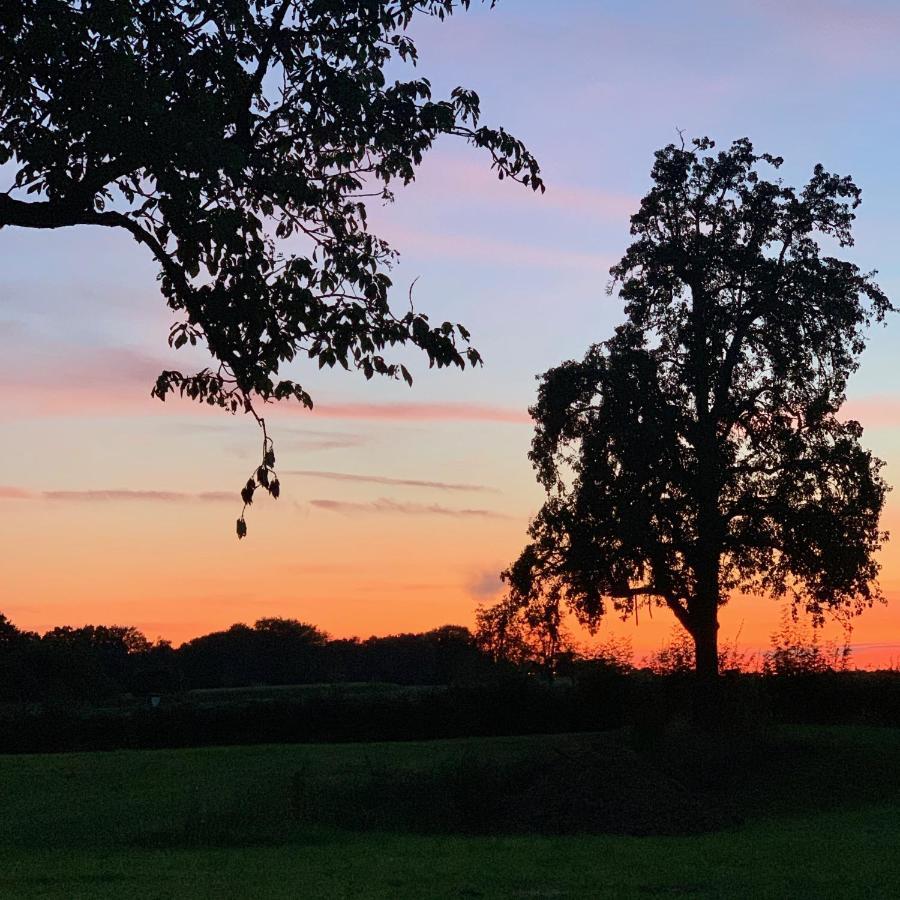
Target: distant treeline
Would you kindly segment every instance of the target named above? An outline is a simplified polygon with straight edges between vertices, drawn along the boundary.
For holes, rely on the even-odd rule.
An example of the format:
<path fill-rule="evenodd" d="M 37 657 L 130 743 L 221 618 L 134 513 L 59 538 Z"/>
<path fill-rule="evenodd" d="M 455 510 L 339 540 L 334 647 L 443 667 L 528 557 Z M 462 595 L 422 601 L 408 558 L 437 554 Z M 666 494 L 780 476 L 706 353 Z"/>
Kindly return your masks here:
<path fill-rule="evenodd" d="M 384 682 L 402 685 L 447 685 L 454 681 L 478 679 L 489 675 L 499 664 L 478 647 L 468 629 L 451 625 L 423 633 L 359 639 L 332 639 L 314 626 L 291 619 L 262 618 L 251 627 L 241 624 L 191 640 L 176 648 L 166 641 L 150 642 L 137 628 L 122 626 L 57 627 L 42 635 L 18 629 L 0 613 L 0 701 L 98 703 L 121 694 L 145 695 L 178 693 L 198 689 L 356 682 Z"/>
<path fill-rule="evenodd" d="M 483 735 L 592 731 L 627 726 L 650 739 L 665 723 L 690 716 L 693 690 L 689 659 L 677 644 L 639 669 L 614 652 L 589 656 L 568 653 L 555 660 L 552 671 L 539 660 L 499 658 L 465 627 L 448 626 L 423 633 L 334 641 L 317 628 L 294 620 L 267 619 L 199 637 L 176 648 L 163 641 L 152 643 L 134 627 L 56 628 L 42 635 L 19 630 L 0 614 L 0 753 L 278 742 L 404 740 Z M 847 672 L 839 655 L 832 666 L 820 652 L 781 642 L 755 672 L 726 671 L 721 683 L 725 719 L 742 728 L 764 726 L 767 722 L 864 723 L 900 726 L 900 671 Z"/>
<path fill-rule="evenodd" d="M 152 642 L 136 628 L 128 626 L 57 627 L 42 634 L 20 630 L 0 612 L 0 702 L 83 704 L 97 705 L 123 695 L 142 696 L 179 694 L 195 690 L 319 684 L 370 683 L 428 686 L 476 683 L 522 675 L 578 680 L 598 672 L 623 675 L 637 671 L 632 662 L 630 646 L 607 642 L 601 650 L 579 651 L 572 645 L 560 645 L 549 655 L 539 640 L 520 639 L 500 645 L 487 633 L 474 634 L 463 626 L 449 625 L 421 633 L 405 633 L 382 637 L 333 639 L 313 625 L 288 618 L 262 618 L 253 625 L 239 624 L 192 639 L 176 648 L 164 640 Z M 722 672 L 751 671 L 771 677 L 835 673 L 847 670 L 849 648 L 818 644 L 816 634 L 793 627 L 788 620 L 772 638 L 772 648 L 758 659 L 726 646 L 719 657 Z M 692 645 L 687 635 L 675 633 L 667 645 L 641 662 L 641 670 L 657 675 L 687 676 L 693 668 Z"/>
<path fill-rule="evenodd" d="M 557 642 L 551 654 L 542 640 L 530 634 L 506 636 L 502 643 L 484 629 L 474 634 L 464 626 L 448 625 L 421 633 L 404 633 L 384 637 L 333 639 L 313 625 L 289 618 L 262 618 L 253 625 L 239 624 L 192 639 L 176 648 L 164 640 L 152 642 L 136 628 L 128 626 L 57 627 L 42 634 L 19 629 L 0 612 L 0 703 L 100 704 L 122 696 L 177 695 L 194 690 L 318 684 L 375 683 L 427 686 L 479 683 L 517 675 L 576 680 L 598 671 L 621 675 L 642 671 L 660 675 L 688 675 L 693 668 L 693 647 L 688 635 L 675 633 L 667 645 L 634 667 L 629 644 L 609 641 L 598 650 L 578 650 L 575 644 Z M 740 670 L 774 677 L 834 673 L 847 669 L 850 648 L 818 643 L 816 634 L 795 628 L 787 619 L 779 633 L 772 636 L 772 648 L 759 658 L 740 653 L 735 647 L 723 646 L 719 666 L 724 673 Z"/>

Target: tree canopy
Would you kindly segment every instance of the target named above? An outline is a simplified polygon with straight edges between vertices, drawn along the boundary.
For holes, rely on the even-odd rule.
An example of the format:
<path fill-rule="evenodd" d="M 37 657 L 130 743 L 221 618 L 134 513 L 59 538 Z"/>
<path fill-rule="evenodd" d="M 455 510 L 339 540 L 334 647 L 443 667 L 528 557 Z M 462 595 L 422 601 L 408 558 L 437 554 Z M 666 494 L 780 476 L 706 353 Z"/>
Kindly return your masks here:
<path fill-rule="evenodd" d="M 278 497 L 273 448 L 257 403 L 292 398 L 312 407 L 308 391 L 280 370 L 296 358 L 412 381 L 406 368 L 383 353 L 406 343 L 424 350 L 431 366 L 463 366 L 481 361 L 463 325 L 436 323 L 411 308 L 397 315 L 389 303 L 393 249 L 367 229 L 366 202 L 392 200 L 391 185 L 413 181 L 418 164 L 440 135 L 455 135 L 488 152 L 497 174 L 543 190 L 538 164 L 522 143 L 503 129 L 481 126 L 478 94 L 461 87 L 437 100 L 427 79 L 390 80 L 385 68 L 394 61 L 415 64 L 418 52 L 406 29 L 417 15 L 444 17 L 470 6 L 470 0 L 10 0 L 0 6 L 0 163 L 12 164 L 13 187 L 0 195 L 0 225 L 47 229 L 89 224 L 125 230 L 159 262 L 162 294 L 177 317 L 169 338 L 170 346 L 206 345 L 214 362 L 199 372 L 162 371 L 152 392 L 163 400 L 174 391 L 204 403 L 255 414 L 263 430 L 263 458 L 242 492 L 246 507 L 258 486 Z M 239 537 L 247 533 L 243 513 L 237 524 Z"/>
<path fill-rule="evenodd" d="M 880 473 L 882 463 L 861 445 L 860 423 L 839 417 L 848 377 L 856 369 L 866 327 L 894 309 L 872 276 L 833 254 L 853 245 L 852 227 L 861 192 L 851 178 L 830 174 L 820 164 L 800 191 L 763 175 L 782 166 L 782 158 L 757 153 L 746 138 L 715 154 L 713 141 L 703 137 L 686 146 L 670 145 L 656 153 L 651 188 L 631 221 L 632 244 L 610 274 L 624 304 L 625 320 L 610 339 L 592 346 L 583 360 L 563 362 L 540 377 L 531 459 L 548 498 L 530 526 L 530 542 L 504 576 L 510 587 L 509 604 L 544 625 L 560 621 L 560 609 L 568 608 L 592 627 L 611 609 L 628 616 L 643 602 L 668 608 L 695 641 L 697 671 L 711 678 L 717 673 L 718 610 L 733 591 L 789 597 L 820 621 L 828 610 L 856 614 L 879 599 L 876 552 L 886 537 L 878 524 L 887 487 Z"/>

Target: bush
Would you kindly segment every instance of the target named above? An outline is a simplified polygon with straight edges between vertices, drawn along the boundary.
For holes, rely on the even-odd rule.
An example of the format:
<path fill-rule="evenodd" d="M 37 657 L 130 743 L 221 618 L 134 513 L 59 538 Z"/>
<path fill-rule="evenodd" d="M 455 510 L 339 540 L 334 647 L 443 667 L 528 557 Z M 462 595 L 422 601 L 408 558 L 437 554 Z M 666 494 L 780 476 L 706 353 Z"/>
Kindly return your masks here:
<path fill-rule="evenodd" d="M 842 645 L 829 640 L 820 645 L 817 630 L 786 611 L 782 616 L 780 631 L 772 635 L 772 649 L 763 655 L 763 672 L 769 675 L 788 676 L 805 675 L 847 670 L 852 650 L 847 639 Z"/>

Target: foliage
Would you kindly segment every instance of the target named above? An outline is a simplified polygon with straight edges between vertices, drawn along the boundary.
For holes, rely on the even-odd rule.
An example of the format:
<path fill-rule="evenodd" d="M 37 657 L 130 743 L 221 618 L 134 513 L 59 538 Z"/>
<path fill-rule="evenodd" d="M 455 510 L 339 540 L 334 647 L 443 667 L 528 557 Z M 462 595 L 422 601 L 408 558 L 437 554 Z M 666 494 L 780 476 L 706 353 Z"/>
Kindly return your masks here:
<path fill-rule="evenodd" d="M 657 675 L 684 675 L 696 670 L 696 653 L 694 643 L 690 635 L 681 626 L 675 626 L 667 642 L 643 661 L 643 665 Z M 757 670 L 758 662 L 755 654 L 739 649 L 739 635 L 732 641 L 721 641 L 718 647 L 718 670 L 723 673 L 746 673 Z"/>
<path fill-rule="evenodd" d="M 817 629 L 810 627 L 798 618 L 787 613 L 783 614 L 779 631 L 771 637 L 771 649 L 763 655 L 763 672 L 768 675 L 802 675 L 847 670 L 850 661 L 851 649 L 848 638 L 842 645 L 831 641 L 820 643 Z"/>
<path fill-rule="evenodd" d="M 482 606 L 477 610 L 475 640 L 480 649 L 496 662 L 505 661 L 517 666 L 534 667 L 540 671 L 551 674 L 557 669 L 562 658 L 572 654 L 574 645 L 563 624 L 558 606 L 537 604 L 523 605 L 505 600 L 492 606 Z"/>
<path fill-rule="evenodd" d="M 573 630 L 562 620 L 561 611 L 557 605 L 537 603 L 523 606 L 508 599 L 492 606 L 480 606 L 476 613 L 476 627 L 474 639 L 480 650 L 496 663 L 506 663 L 523 670 L 550 675 L 563 675 L 570 676 L 587 668 L 592 670 L 601 669 L 623 673 L 632 670 L 633 651 L 630 639 L 607 636 L 604 640 L 586 643 L 576 640 Z"/>
<path fill-rule="evenodd" d="M 694 671 L 696 664 L 694 644 L 690 636 L 684 629 L 676 628 L 672 633 L 667 643 L 649 655 L 644 661 L 644 665 L 657 675 L 682 675 Z"/>
<path fill-rule="evenodd" d="M 492 669 L 491 661 L 477 647 L 470 632 L 464 627 L 448 625 L 419 634 L 403 634 L 359 639 L 333 639 L 313 625 L 286 618 L 261 618 L 251 627 L 241 623 L 188 641 L 176 649 L 164 641 L 150 642 L 137 628 L 122 626 L 57 627 L 41 635 L 19 631 L 6 617 L 0 617 L 0 699 L 61 704 L 68 702 L 97 702 L 123 694 L 170 694 L 189 689 L 325 683 L 367 682 L 406 685 L 434 685 L 476 680 Z"/>
<path fill-rule="evenodd" d="M 188 685 L 200 687 L 264 684 L 303 683 L 317 680 L 318 671 L 316 651 L 324 646 L 328 636 L 311 625 L 288 619 L 270 618 L 258 620 L 252 628 L 242 624 L 236 624 L 224 631 L 211 633 L 189 641 L 178 650 L 178 661 Z"/>
<path fill-rule="evenodd" d="M 583 658 L 621 672 L 627 672 L 633 670 L 633 648 L 631 639 L 627 637 L 608 636 L 601 641 L 583 646 L 579 648 L 579 655 Z"/>
<path fill-rule="evenodd" d="M 252 412 L 263 428 L 262 460 L 241 493 L 246 507 L 259 487 L 278 497 L 273 446 L 254 403 L 292 398 L 311 408 L 308 391 L 281 370 L 296 358 L 412 381 L 406 367 L 383 354 L 403 343 L 422 349 L 432 366 L 463 366 L 481 361 L 464 327 L 447 321 L 437 325 L 413 309 L 396 316 L 389 303 L 393 250 L 367 228 L 367 200 L 391 201 L 391 185 L 411 182 L 424 155 L 441 135 L 455 135 L 488 152 L 497 174 L 543 190 L 538 165 L 524 145 L 504 130 L 481 125 L 478 94 L 459 86 L 445 99 L 435 99 L 428 79 L 389 80 L 388 65 L 417 62 L 416 47 L 406 31 L 415 16 L 447 17 L 472 0 L 251 0 L 237 3 L 212 0 L 11 0 L 0 7 L 0 164 L 10 162 L 15 172 L 12 190 L 0 194 L 0 224 L 49 229 L 84 224 L 124 230 L 147 249 L 159 264 L 162 294 L 178 318 L 170 331 L 170 346 L 206 345 L 214 364 L 194 374 L 165 370 L 152 390 L 162 401 L 173 392 L 236 412 Z M 243 513 L 237 524 L 239 538 L 247 532 Z"/>
<path fill-rule="evenodd" d="M 861 445 L 862 426 L 839 417 L 848 377 L 856 369 L 866 327 L 894 308 L 870 276 L 822 247 L 849 248 L 860 191 L 853 181 L 816 166 L 808 183 L 799 191 L 761 173 L 781 167 L 782 159 L 757 152 L 746 138 L 712 155 L 713 142 L 703 137 L 688 147 L 671 145 L 656 153 L 651 188 L 630 223 L 634 241 L 611 273 L 624 304 L 625 320 L 609 340 L 591 347 L 582 362 L 567 361 L 543 374 L 532 415 L 537 424 L 530 456 L 548 498 L 529 528 L 531 541 L 504 576 L 511 589 L 506 607 L 540 611 L 548 621 L 566 604 L 583 623 L 594 627 L 611 608 L 628 617 L 641 602 L 667 607 L 694 640 L 697 671 L 712 679 L 718 670 L 718 610 L 733 590 L 787 597 L 818 621 L 831 609 L 857 614 L 879 599 L 876 553 L 885 538 L 878 525 L 887 487 L 880 473 L 882 463 Z"/>
<path fill-rule="evenodd" d="M 16 627 L 4 614 L 0 613 L 0 646 L 6 647 L 12 644 L 18 640 L 20 636 L 20 632 Z"/>
<path fill-rule="evenodd" d="M 679 656 L 669 650 L 650 662 L 653 672 L 632 667 L 628 643 L 607 640 L 560 654 L 549 671 L 528 657 L 519 664 L 489 658 L 465 628 L 448 626 L 421 634 L 405 634 L 362 640 L 330 639 L 316 628 L 290 619 L 262 619 L 254 626 L 238 625 L 175 647 L 161 641 L 151 644 L 136 631 L 122 627 L 56 628 L 41 636 L 6 627 L 0 645 L 0 753 L 230 744 L 429 739 L 493 734 L 570 733 L 632 727 L 638 737 L 637 750 L 664 736 L 672 722 L 684 722 L 693 709 L 692 683 L 682 676 L 690 664 L 692 649 L 682 634 Z M 725 724 L 753 734 L 772 720 L 815 723 L 860 722 L 900 725 L 900 676 L 896 673 L 821 670 L 753 672 L 724 645 L 720 665 L 732 673 L 721 688 Z M 109 634 L 134 635 L 131 652 Z"/>
<path fill-rule="evenodd" d="M 51 644 L 56 643 L 66 646 L 83 647 L 104 656 L 121 658 L 129 654 L 147 652 L 152 645 L 139 630 L 131 626 L 88 626 L 77 628 L 67 626 L 57 627 L 45 633 L 43 640 Z"/>
<path fill-rule="evenodd" d="M 129 626 L 85 626 L 78 628 L 67 626 L 51 629 L 43 635 L 21 631 L 0 615 L 0 699 L 43 703 L 61 707 L 102 701 L 132 691 L 176 689 L 171 645 L 163 641 L 152 643 L 136 628 Z"/>

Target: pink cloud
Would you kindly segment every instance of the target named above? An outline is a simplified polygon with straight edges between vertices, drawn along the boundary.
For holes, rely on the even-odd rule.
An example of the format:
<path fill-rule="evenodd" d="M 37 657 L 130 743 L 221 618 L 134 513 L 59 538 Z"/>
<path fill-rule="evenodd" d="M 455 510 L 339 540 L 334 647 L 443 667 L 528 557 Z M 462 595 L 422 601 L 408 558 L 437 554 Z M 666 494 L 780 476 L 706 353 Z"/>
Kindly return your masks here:
<path fill-rule="evenodd" d="M 31 492 L 24 489 L 11 486 L 6 486 L 0 485 L 0 499 L 33 499 L 36 495 Z"/>
<path fill-rule="evenodd" d="M 128 381 L 127 372 L 121 381 L 112 374 L 107 385 L 78 384 L 72 382 L 67 372 L 59 372 L 57 387 L 40 384 L 26 384 L 4 391 L 3 402 L 0 406 L 0 418 L 10 419 L 53 416 L 65 417 L 108 416 L 143 416 L 175 412 L 175 408 L 199 416 L 220 413 L 222 411 L 179 398 L 171 398 L 164 404 L 150 396 L 151 381 L 143 382 Z"/>
<path fill-rule="evenodd" d="M 443 203 L 461 201 L 468 210 L 474 203 L 496 209 L 506 209 L 512 212 L 526 209 L 535 214 L 547 209 L 590 216 L 599 220 L 618 222 L 624 226 L 640 206 L 640 197 L 626 193 L 567 183 L 556 178 L 551 167 L 542 172 L 547 190 L 542 194 L 506 180 L 500 181 L 490 164 L 476 154 L 467 153 L 464 158 L 439 154 L 425 161 L 414 182 L 398 191 L 398 202 L 402 210 L 407 200 L 421 207 L 423 202 L 439 200 Z"/>
<path fill-rule="evenodd" d="M 145 413 L 161 404 L 150 397 L 150 391 L 160 371 L 172 367 L 173 360 L 152 356 L 138 349 L 118 346 L 106 346 L 89 349 L 73 344 L 49 343 L 32 335 L 13 343 L 4 340 L 0 368 L 0 391 L 3 397 L 0 416 L 11 417 L 97 413 Z"/>
<path fill-rule="evenodd" d="M 157 374 L 167 363 L 143 353 L 125 348 L 105 348 L 89 359 L 66 356 L 52 372 L 42 367 L 27 373 L 0 370 L 0 388 L 3 394 L 0 417 L 63 416 L 167 415 L 177 412 L 194 418 L 226 415 L 221 410 L 178 397 L 169 397 L 165 404 L 150 396 L 150 388 Z M 324 419 L 425 422 L 429 421 L 484 422 L 531 425 L 532 420 L 526 409 L 468 402 L 406 402 L 384 403 L 362 402 L 317 402 L 311 413 L 297 404 L 285 403 L 268 405 L 265 411 Z M 858 419 L 866 428 L 900 428 L 900 395 L 874 394 L 850 399 L 841 410 L 842 419 Z M 319 444 L 320 431 L 300 436 L 311 443 L 307 449 L 332 449 L 362 444 L 361 436 L 330 435 Z"/>
<path fill-rule="evenodd" d="M 519 424 L 531 424 L 532 420 L 527 411 L 513 408 L 464 403 L 369 403 L 348 403 L 316 404 L 311 415 L 329 418 L 411 421 L 471 421 Z"/>
<path fill-rule="evenodd" d="M 413 250 L 431 257 L 446 258 L 462 261 L 474 261 L 532 268 L 572 269 L 594 271 L 607 275 L 613 261 L 598 254 L 556 249 L 551 245 L 537 245 L 514 241 L 506 241 L 470 235 L 429 233 L 392 226 L 380 228 L 378 233 L 405 256 Z"/>
<path fill-rule="evenodd" d="M 158 415 L 178 412 L 193 416 L 227 415 L 222 410 L 176 397 L 170 398 L 164 403 L 150 397 L 148 391 L 126 381 L 102 387 L 67 385 L 51 391 L 41 386 L 24 386 L 11 395 L 7 393 L 0 411 L 0 417 L 13 418 L 39 416 L 76 416 Z M 407 421 L 411 422 L 432 421 L 488 422 L 529 425 L 532 421 L 525 409 L 478 404 L 445 402 L 419 403 L 363 403 L 341 402 L 316 404 L 311 412 L 296 403 L 285 402 L 266 406 L 265 411 L 327 419 Z M 360 436 L 338 437 L 314 444 L 320 449 L 356 446 L 364 442 Z"/>
<path fill-rule="evenodd" d="M 66 344 L 49 345 L 27 335 L 14 347 L 4 347 L 3 367 L 0 371 L 0 383 L 7 390 L 36 387 L 65 391 L 72 383 L 82 390 L 105 389 L 112 383 L 145 384 L 148 393 L 161 369 L 172 367 L 172 360 L 166 361 L 133 348 L 106 346 L 90 351 L 83 347 Z"/>
<path fill-rule="evenodd" d="M 183 502 L 188 501 L 211 502 L 238 502 L 237 492 L 216 491 L 194 492 L 148 490 L 114 489 L 66 490 L 32 491 L 12 486 L 0 486 L 0 499 L 23 500 L 36 500 L 78 502 L 142 501 L 159 502 Z"/>
<path fill-rule="evenodd" d="M 353 502 L 328 499 L 314 499 L 309 501 L 309 505 L 315 508 L 343 514 L 369 514 L 430 515 L 459 518 L 482 518 L 503 519 L 510 518 L 506 514 L 486 509 L 468 508 L 451 508 L 436 504 L 403 503 L 384 498 L 369 502 Z"/>
<path fill-rule="evenodd" d="M 313 470 L 287 470 L 281 474 L 329 480 L 360 483 L 368 483 L 393 486 L 434 489 L 444 491 L 475 492 L 487 492 L 498 493 L 496 489 L 482 485 L 411 479 L 372 475 Z"/>
<path fill-rule="evenodd" d="M 54 501 L 78 501 L 82 502 L 131 501 L 174 502 L 191 501 L 216 502 L 235 502 L 238 493 L 221 491 L 198 492 L 116 489 L 101 489 L 99 490 L 67 490 L 45 491 L 40 495 L 43 499 Z"/>
<path fill-rule="evenodd" d="M 220 409 L 170 395 L 164 403 L 149 394 L 161 369 L 174 367 L 191 372 L 203 360 L 158 358 L 139 350 L 125 347 L 101 347 L 89 353 L 78 347 L 48 347 L 39 341 L 32 345 L 30 341 L 25 346 L 34 350 L 34 358 L 9 360 L 6 352 L 0 362 L 0 419 L 40 416 L 70 416 L 169 415 L 177 411 L 195 418 L 226 415 Z M 413 421 L 464 421 L 530 424 L 530 417 L 525 409 L 459 402 L 417 402 L 383 403 L 326 402 L 316 404 L 311 416 L 326 419 Z M 322 449 L 359 445 L 363 439 L 358 436 L 312 433 L 301 435 L 304 440 L 321 439 Z M 267 412 L 310 415 L 300 404 L 285 402 L 264 407 Z"/>

